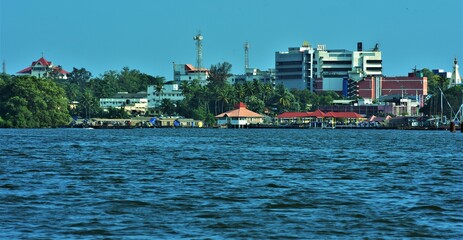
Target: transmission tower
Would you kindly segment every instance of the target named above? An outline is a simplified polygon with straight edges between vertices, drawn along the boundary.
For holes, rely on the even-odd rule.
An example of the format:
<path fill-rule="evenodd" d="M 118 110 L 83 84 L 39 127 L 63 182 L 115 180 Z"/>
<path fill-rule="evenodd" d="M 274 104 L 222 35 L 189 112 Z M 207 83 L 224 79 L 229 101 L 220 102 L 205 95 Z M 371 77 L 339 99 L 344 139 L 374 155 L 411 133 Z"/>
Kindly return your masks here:
<path fill-rule="evenodd" d="M 203 37 L 200 32 L 195 36 L 193 38 L 194 41 L 195 39 L 196 43 L 197 56 L 196 63 L 196 67 L 198 71 L 201 71 L 202 65 L 202 43 Z"/>
<path fill-rule="evenodd" d="M 244 46 L 245 56 L 245 66 L 244 64 L 245 69 L 244 69 L 245 71 L 245 75 L 246 73 L 246 72 L 249 67 L 249 48 L 250 46 L 248 42 L 245 42 Z"/>

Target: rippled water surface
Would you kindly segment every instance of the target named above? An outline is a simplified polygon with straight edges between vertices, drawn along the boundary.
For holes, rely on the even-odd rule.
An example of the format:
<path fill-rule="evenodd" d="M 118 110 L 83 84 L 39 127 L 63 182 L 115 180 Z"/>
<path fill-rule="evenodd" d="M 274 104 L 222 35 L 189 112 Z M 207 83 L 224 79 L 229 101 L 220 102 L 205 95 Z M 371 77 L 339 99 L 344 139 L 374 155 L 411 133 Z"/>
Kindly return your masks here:
<path fill-rule="evenodd" d="M 99 130 L 77 129 L 0 129 L 0 239 L 23 238 L 154 238 L 269 239 L 306 238 L 315 239 L 338 238 L 430 238 L 463 239 L 463 134 L 440 131 L 271 129 L 167 129 Z"/>

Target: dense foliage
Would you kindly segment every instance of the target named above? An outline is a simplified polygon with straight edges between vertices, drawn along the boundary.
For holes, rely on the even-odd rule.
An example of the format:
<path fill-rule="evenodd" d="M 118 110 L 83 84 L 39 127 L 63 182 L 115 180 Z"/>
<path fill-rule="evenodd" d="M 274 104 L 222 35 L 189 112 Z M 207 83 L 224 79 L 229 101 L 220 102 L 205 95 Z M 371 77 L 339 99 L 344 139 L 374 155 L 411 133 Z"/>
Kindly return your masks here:
<path fill-rule="evenodd" d="M 68 101 L 62 88 L 58 87 L 56 83 L 49 79 L 37 78 L 29 76 L 10 76 L 2 74 L 0 78 L 0 127 L 30 128 L 53 127 L 57 127 L 69 124 Z"/>
<path fill-rule="evenodd" d="M 78 116 L 84 118 L 98 117 L 111 118 L 122 118 L 131 117 L 122 109 L 109 109 L 103 112 L 99 105 L 99 99 L 111 97 L 118 92 L 146 92 L 147 86 L 153 85 L 156 93 L 162 93 L 166 78 L 158 76 L 154 77 L 136 70 L 125 67 L 120 71 L 110 70 L 97 77 L 93 77 L 91 73 L 84 68 L 79 69 L 74 68 L 66 80 L 52 74 L 49 80 L 26 76 L 11 76 L 4 74 L 0 75 L 0 127 L 57 127 L 69 123 L 70 116 Z M 199 80 L 195 80 L 182 82 L 180 87 L 186 99 L 176 102 L 166 99 L 159 99 L 160 103 L 157 109 L 166 115 L 177 115 L 202 120 L 211 125 L 215 123 L 215 115 L 233 109 L 237 103 L 244 102 L 250 110 L 273 117 L 278 114 L 289 111 L 315 111 L 319 106 L 331 104 L 333 100 L 341 98 L 334 92 L 324 92 L 316 94 L 306 90 L 288 90 L 281 85 L 275 86 L 257 81 L 233 84 L 227 82 L 232 66 L 226 62 L 210 66 L 210 76 L 206 84 L 201 84 Z M 423 75 L 428 78 L 428 90 L 429 96 L 421 110 L 426 115 L 438 115 L 442 105 L 445 116 L 452 117 L 458 111 L 462 97 L 462 86 L 448 88 L 448 79 L 443 78 L 427 69 L 422 69 Z M 75 103 L 74 107 L 70 107 L 69 103 Z M 441 89 L 444 96 L 441 101 Z"/>

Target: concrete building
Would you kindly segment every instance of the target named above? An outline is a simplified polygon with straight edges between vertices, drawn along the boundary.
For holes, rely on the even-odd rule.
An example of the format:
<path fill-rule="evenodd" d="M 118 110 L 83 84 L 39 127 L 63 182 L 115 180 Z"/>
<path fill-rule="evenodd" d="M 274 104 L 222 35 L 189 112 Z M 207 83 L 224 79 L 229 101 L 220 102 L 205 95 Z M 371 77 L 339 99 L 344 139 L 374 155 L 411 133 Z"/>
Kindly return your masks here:
<path fill-rule="evenodd" d="M 68 72 L 65 70 L 60 66 L 55 66 L 52 62 L 47 60 L 42 56 L 41 58 L 36 61 L 32 62 L 31 66 L 28 67 L 18 72 L 17 73 L 17 74 L 22 75 L 27 75 L 34 76 L 39 78 L 44 77 L 56 77 L 60 79 L 67 79 Z"/>
<path fill-rule="evenodd" d="M 180 90 L 180 85 L 178 82 L 174 81 L 170 81 L 165 83 L 161 92 L 157 92 L 155 86 L 153 85 L 148 86 L 147 89 L 148 108 L 152 109 L 157 108 L 160 106 L 163 99 L 169 99 L 174 102 L 183 100 L 184 96 L 181 89 Z"/>
<path fill-rule="evenodd" d="M 195 79 L 199 80 L 201 84 L 205 85 L 207 82 L 208 77 L 209 79 L 209 70 L 205 68 L 197 69 L 192 65 L 190 64 L 175 64 L 174 62 L 174 81 L 178 83 L 182 82 L 183 81 L 191 81 Z"/>
<path fill-rule="evenodd" d="M 316 87 L 316 91 L 333 91 L 344 94 L 344 96 L 351 97 L 352 93 L 350 92 L 351 86 L 365 77 L 372 76 L 382 76 L 382 55 L 377 44 L 375 46 L 372 50 L 364 50 L 361 41 L 357 45 L 357 51 L 351 51 L 343 49 L 339 50 L 327 50 L 325 45 L 318 45 L 315 56 L 316 60 L 315 69 Z"/>
<path fill-rule="evenodd" d="M 306 41 L 301 48 L 289 48 L 287 52 L 276 52 L 275 56 L 276 78 L 276 84 L 283 84 L 286 88 L 301 89 L 308 89 L 312 92 L 331 91 L 342 93 L 347 96 L 350 85 L 368 76 L 382 76 L 382 55 L 377 44 L 372 50 L 364 50 L 361 41 L 357 45 L 357 51 L 351 51 L 343 49 L 327 49 L 326 45 L 318 45 L 314 49 Z"/>
<path fill-rule="evenodd" d="M 250 82 L 256 80 L 265 84 L 270 83 L 273 87 L 275 84 L 275 69 L 269 69 L 265 71 L 255 68 L 247 68 L 246 70 L 246 74 L 240 74 L 234 75 L 228 78 L 227 81 L 231 84 Z"/>
<path fill-rule="evenodd" d="M 113 108 L 120 108 L 124 107 L 125 111 L 129 112 L 133 114 L 140 114 L 144 115 L 148 108 L 148 101 L 146 92 L 141 92 L 133 94 L 126 92 L 119 92 L 110 98 L 101 98 L 99 102 L 100 107 L 104 109 Z"/>
<path fill-rule="evenodd" d="M 308 89 L 312 92 L 314 90 L 313 71 L 314 50 L 308 42 L 304 42 L 304 44 L 300 47 L 290 47 L 287 52 L 276 52 L 275 55 L 276 85 L 283 84 L 286 88 L 295 89 Z"/>
<path fill-rule="evenodd" d="M 358 96 L 367 99 L 371 99 L 372 101 L 385 99 L 386 98 L 393 98 L 400 99 L 413 97 L 416 100 L 421 100 L 428 95 L 427 89 L 428 89 L 427 77 L 423 77 L 415 76 L 412 74 L 408 76 L 390 77 L 376 76 L 366 77 L 361 80 L 357 82 L 357 92 Z"/>

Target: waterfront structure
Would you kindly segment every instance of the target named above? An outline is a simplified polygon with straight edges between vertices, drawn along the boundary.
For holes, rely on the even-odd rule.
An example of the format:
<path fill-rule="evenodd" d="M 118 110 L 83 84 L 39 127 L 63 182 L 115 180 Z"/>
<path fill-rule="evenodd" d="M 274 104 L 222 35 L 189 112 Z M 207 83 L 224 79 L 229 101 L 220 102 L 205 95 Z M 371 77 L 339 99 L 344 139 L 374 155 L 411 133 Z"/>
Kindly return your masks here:
<path fill-rule="evenodd" d="M 147 92 L 140 92 L 132 94 L 127 92 L 118 92 L 118 93 L 109 98 L 100 98 L 99 103 L 100 107 L 106 110 L 109 108 L 124 108 L 124 110 L 133 114 L 139 114 L 143 115 L 147 112 L 148 106 Z"/>
<path fill-rule="evenodd" d="M 179 127 L 184 128 L 202 128 L 204 124 L 203 121 L 199 120 L 195 120 L 190 118 L 168 117 L 164 117 L 156 119 L 156 127 L 167 128 Z"/>
<path fill-rule="evenodd" d="M 327 127 L 344 126 L 349 125 L 356 126 L 362 121 L 366 119 L 359 114 L 355 112 L 329 112 L 325 113 L 319 109 L 313 112 L 286 112 L 278 115 L 277 118 L 280 124 L 302 124 L 306 125 L 310 127 L 317 127 L 322 128 Z"/>
<path fill-rule="evenodd" d="M 187 81 L 189 82 L 194 80 L 195 79 L 199 80 L 202 85 L 206 85 L 210 74 L 209 70 L 205 68 L 195 68 L 193 65 L 189 64 L 177 64 L 173 63 L 174 71 L 174 78 L 173 80 L 178 83 L 182 82 L 183 81 Z"/>
<path fill-rule="evenodd" d="M 301 47 L 290 47 L 287 52 L 275 52 L 275 62 L 276 78 L 275 82 L 277 85 L 281 84 L 290 89 L 309 89 L 312 93 L 314 90 L 313 72 L 314 68 L 313 66 L 314 54 L 315 51 L 308 42 L 304 42 Z"/>
<path fill-rule="evenodd" d="M 47 60 L 42 56 L 41 58 L 36 61 L 33 61 L 31 65 L 29 67 L 25 68 L 17 73 L 17 74 L 22 75 L 27 75 L 34 76 L 39 78 L 44 77 L 42 78 L 51 77 L 56 77 L 60 79 L 67 79 L 67 76 L 69 72 L 65 70 L 59 65 L 55 66 L 52 62 Z"/>
<path fill-rule="evenodd" d="M 461 76 L 459 72 L 459 68 L 457 59 L 455 57 L 454 62 L 453 69 L 450 80 L 449 87 L 450 88 L 455 86 L 463 84 L 462 83 Z"/>
<path fill-rule="evenodd" d="M 162 90 L 159 92 L 156 91 L 156 86 L 150 84 L 147 88 L 148 108 L 151 109 L 158 109 L 161 104 L 163 99 L 168 99 L 175 103 L 175 102 L 180 101 L 184 99 L 184 96 L 181 89 L 180 90 L 180 85 L 178 82 L 174 81 L 169 81 L 164 84 Z"/>
<path fill-rule="evenodd" d="M 238 128 L 246 127 L 247 125 L 263 123 L 264 116 L 247 109 L 247 106 L 241 102 L 236 105 L 234 110 L 228 111 L 215 116 L 218 125 L 227 126 Z"/>
<path fill-rule="evenodd" d="M 361 42 L 357 43 L 357 51 L 352 51 L 344 49 L 327 49 L 326 45 L 318 45 L 314 49 L 310 44 L 306 42 L 299 48 L 289 48 L 287 52 L 276 52 L 275 56 L 276 78 L 276 84 L 283 84 L 286 88 L 301 89 L 308 89 L 312 92 L 329 91 L 335 91 L 349 97 L 349 92 L 350 86 L 368 76 L 382 76 L 382 55 L 377 43 L 372 50 L 364 50 Z"/>

